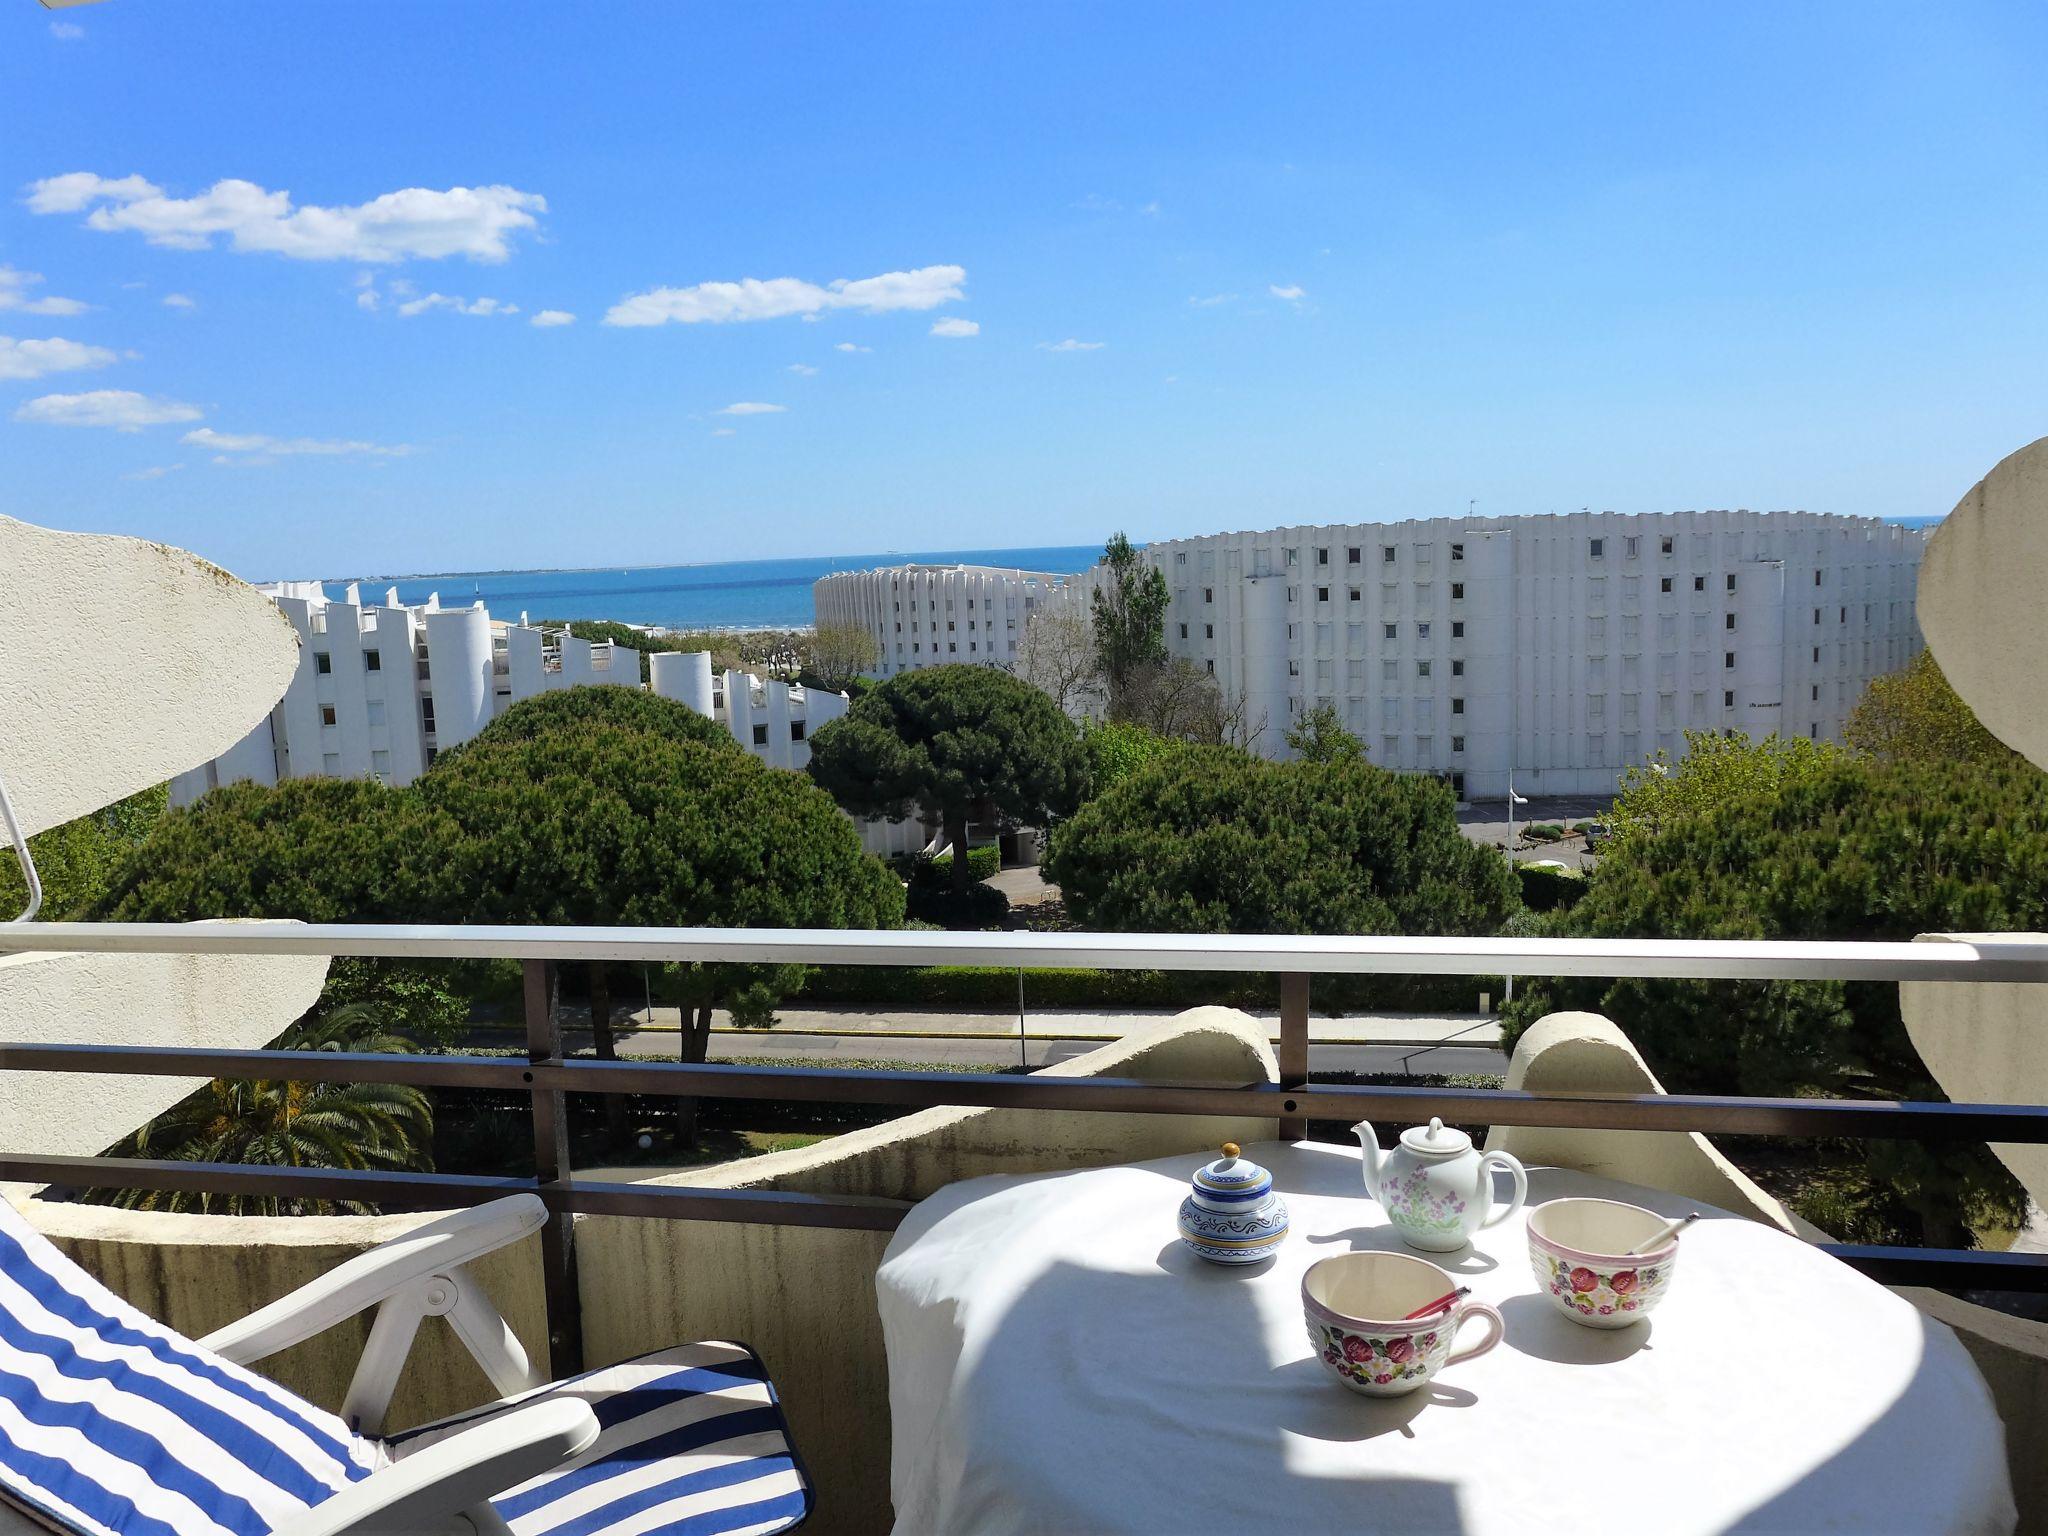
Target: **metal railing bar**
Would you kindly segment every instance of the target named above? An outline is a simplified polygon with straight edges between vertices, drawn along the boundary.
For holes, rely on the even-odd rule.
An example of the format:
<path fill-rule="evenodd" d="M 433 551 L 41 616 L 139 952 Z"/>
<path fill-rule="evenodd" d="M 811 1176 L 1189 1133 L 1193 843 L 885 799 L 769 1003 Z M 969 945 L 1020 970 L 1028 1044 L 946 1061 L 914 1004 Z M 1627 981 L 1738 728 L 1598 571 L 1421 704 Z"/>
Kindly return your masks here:
<path fill-rule="evenodd" d="M 910 1202 L 858 1196 L 825 1196 L 805 1192 L 570 1180 L 542 1183 L 529 1179 L 366 1170 L 348 1170 L 0 1153 L 0 1181 L 49 1185 L 65 1189 L 142 1189 L 361 1202 L 396 1210 L 417 1211 L 473 1206 L 516 1193 L 534 1192 L 557 1212 L 885 1231 L 893 1230 L 910 1208 Z"/>
<path fill-rule="evenodd" d="M 241 923 L 210 921 L 184 924 L 26 923 L 0 930 L 0 950 L 30 952 L 237 954 L 466 959 L 671 961 L 913 966 L 958 964 L 1037 968 L 1159 969 L 1176 971 L 1633 977 L 1737 979 L 2048 981 L 2048 941 L 2020 936 L 1943 942 L 1793 941 L 1072 933 L 958 933 L 907 931 L 538 926 Z"/>
<path fill-rule="evenodd" d="M 1608 1095 L 1477 1088 L 1182 1083 L 1145 1079 L 573 1059 L 532 1063 L 457 1057 L 0 1043 L 0 1069 L 344 1082 L 368 1080 L 533 1091 L 869 1104 L 913 1108 L 940 1106 L 1333 1120 L 1440 1117 L 1457 1123 L 1776 1136 L 1985 1141 L 2048 1145 L 2048 1106 L 1692 1095 Z"/>
<path fill-rule="evenodd" d="M 1974 1250 L 1931 1249 L 1828 1243 L 1815 1245 L 1879 1283 L 1894 1286 L 1917 1286 L 1950 1290 L 1980 1290 L 2035 1293 L 2048 1292 L 2048 1255 Z"/>

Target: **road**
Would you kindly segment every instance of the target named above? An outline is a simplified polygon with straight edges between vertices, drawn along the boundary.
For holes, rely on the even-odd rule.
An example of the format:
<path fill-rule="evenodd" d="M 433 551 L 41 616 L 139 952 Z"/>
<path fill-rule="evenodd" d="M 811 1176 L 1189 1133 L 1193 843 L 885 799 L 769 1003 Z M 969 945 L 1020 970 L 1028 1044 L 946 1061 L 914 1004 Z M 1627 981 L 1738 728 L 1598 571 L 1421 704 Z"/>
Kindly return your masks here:
<path fill-rule="evenodd" d="M 1519 830 L 1534 822 L 1562 823 L 1603 817 L 1611 807 L 1613 796 L 1536 797 L 1515 808 L 1514 826 Z M 1462 833 L 1471 840 L 1496 847 L 1506 846 L 1510 830 L 1506 804 L 1500 800 L 1474 801 L 1457 814 Z M 1551 859 L 1579 868 L 1586 853 L 1583 839 L 1571 840 L 1510 851 L 1509 857 L 1517 863 Z"/>

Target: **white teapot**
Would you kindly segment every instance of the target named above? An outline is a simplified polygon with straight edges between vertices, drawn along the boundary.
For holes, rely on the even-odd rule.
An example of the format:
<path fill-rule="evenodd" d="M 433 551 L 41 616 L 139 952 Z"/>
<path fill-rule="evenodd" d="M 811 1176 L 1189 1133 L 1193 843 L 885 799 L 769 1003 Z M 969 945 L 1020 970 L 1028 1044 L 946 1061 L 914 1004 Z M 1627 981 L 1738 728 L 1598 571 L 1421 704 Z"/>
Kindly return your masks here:
<path fill-rule="evenodd" d="M 1354 1127 L 1363 1151 L 1364 1181 L 1369 1194 L 1379 1201 L 1396 1233 L 1412 1248 L 1444 1253 L 1464 1246 L 1476 1231 L 1505 1219 L 1523 1206 L 1527 1193 L 1527 1174 L 1519 1161 L 1506 1151 L 1476 1152 L 1468 1135 L 1433 1118 L 1426 1127 L 1412 1127 L 1401 1134 L 1399 1147 L 1382 1154 L 1372 1125 L 1362 1121 Z M 1497 1166 L 1508 1171 L 1515 1187 L 1511 1203 L 1493 1211 L 1492 1170 Z"/>

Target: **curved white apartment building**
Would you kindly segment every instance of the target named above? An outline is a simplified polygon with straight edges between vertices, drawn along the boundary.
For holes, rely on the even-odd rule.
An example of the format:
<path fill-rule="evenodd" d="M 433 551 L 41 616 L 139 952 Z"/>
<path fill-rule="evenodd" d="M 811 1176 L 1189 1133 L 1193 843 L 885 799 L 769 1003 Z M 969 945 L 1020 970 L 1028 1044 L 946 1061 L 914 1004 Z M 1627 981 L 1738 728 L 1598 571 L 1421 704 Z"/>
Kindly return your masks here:
<path fill-rule="evenodd" d="M 915 564 L 827 575 L 813 584 L 816 625 L 852 625 L 867 631 L 878 645 L 873 675 L 885 678 L 918 667 L 950 663 L 989 663 L 1012 668 L 1028 622 L 1041 609 L 1078 598 L 1082 581 L 1062 574 L 980 566 Z"/>
<path fill-rule="evenodd" d="M 1611 793 L 1622 770 L 1660 748 L 1677 756 L 1688 728 L 1835 739 L 1869 679 L 1904 665 L 1921 646 L 1913 599 L 1925 532 L 1873 519 L 1799 512 L 1742 510 L 1447 519 L 1287 528 L 1154 542 L 1144 552 L 1169 582 L 1168 648 L 1209 668 L 1228 697 L 1244 697 L 1248 723 L 1265 722 L 1259 750 L 1285 756 L 1284 731 L 1306 709 L 1331 704 L 1381 766 L 1448 776 L 1471 798 L 1527 795 Z"/>

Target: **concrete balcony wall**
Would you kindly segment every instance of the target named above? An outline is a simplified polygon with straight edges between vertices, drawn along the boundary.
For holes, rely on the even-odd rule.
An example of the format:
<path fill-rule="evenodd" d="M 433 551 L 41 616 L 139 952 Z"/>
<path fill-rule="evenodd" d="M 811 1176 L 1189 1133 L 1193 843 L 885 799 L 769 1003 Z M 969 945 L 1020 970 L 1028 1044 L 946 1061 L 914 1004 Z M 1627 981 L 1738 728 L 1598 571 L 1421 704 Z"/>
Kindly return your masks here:
<path fill-rule="evenodd" d="M 804 1228 L 593 1217 L 579 1221 L 577 1244 L 587 1362 L 593 1365 L 627 1358 L 684 1338 L 730 1338 L 757 1348 L 770 1368 L 819 1494 L 810 1533 L 883 1532 L 890 1525 L 888 1379 L 873 1280 L 888 1234 Z M 918 1199 L 965 1178 L 1115 1164 L 1273 1136 L 1272 1120 L 936 1108 L 804 1148 L 651 1181 L 673 1184 Z M 1236 1010 L 1204 1007 L 1044 1071 L 1052 1076 L 1113 1076 L 1230 1083 L 1278 1079 L 1263 1029 Z"/>

